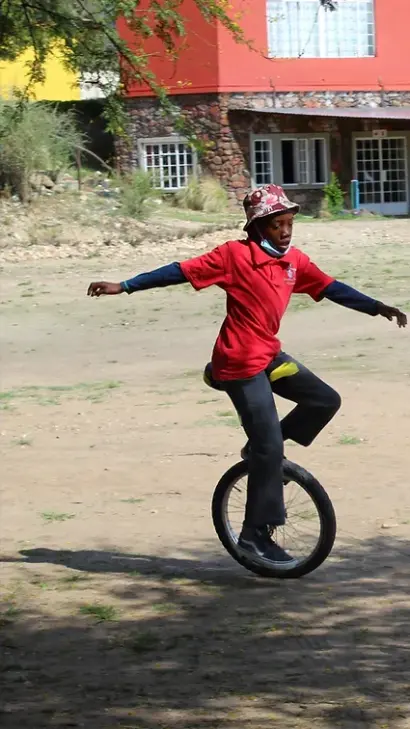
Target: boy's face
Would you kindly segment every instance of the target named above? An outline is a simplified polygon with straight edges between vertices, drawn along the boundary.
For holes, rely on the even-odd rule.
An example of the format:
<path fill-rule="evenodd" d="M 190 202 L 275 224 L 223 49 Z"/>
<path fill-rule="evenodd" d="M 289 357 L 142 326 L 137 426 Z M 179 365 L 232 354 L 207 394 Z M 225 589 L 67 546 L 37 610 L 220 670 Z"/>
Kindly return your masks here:
<path fill-rule="evenodd" d="M 259 220 L 259 226 L 265 237 L 279 250 L 285 250 L 289 245 L 291 241 L 292 235 L 294 217 L 294 213 L 291 212 L 278 215 L 268 216 Z"/>

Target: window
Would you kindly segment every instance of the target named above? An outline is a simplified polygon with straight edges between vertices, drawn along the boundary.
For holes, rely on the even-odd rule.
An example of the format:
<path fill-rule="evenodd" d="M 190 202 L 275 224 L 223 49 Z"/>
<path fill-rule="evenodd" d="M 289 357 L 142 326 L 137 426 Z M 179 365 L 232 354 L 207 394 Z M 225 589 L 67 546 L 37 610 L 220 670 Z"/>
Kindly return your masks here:
<path fill-rule="evenodd" d="M 270 139 L 254 139 L 254 176 L 258 185 L 269 184 L 272 180 L 272 145 Z"/>
<path fill-rule="evenodd" d="M 309 135 L 305 137 L 301 136 L 287 136 L 274 134 L 267 137 L 253 136 L 252 141 L 252 176 L 256 185 L 262 185 L 274 181 L 280 184 L 298 186 L 325 185 L 328 181 L 328 143 L 326 138 Z"/>
<path fill-rule="evenodd" d="M 155 187 L 159 189 L 174 191 L 185 187 L 188 183 L 190 177 L 195 173 L 196 167 L 196 157 L 195 152 L 189 144 L 183 140 L 179 139 L 168 138 L 166 139 L 160 139 L 142 140 L 140 143 L 140 163 L 142 168 L 148 172 L 152 173 Z"/>
<path fill-rule="evenodd" d="M 319 0 L 267 0 L 268 44 L 269 56 L 284 58 L 307 57 L 338 58 L 368 57 L 375 55 L 375 37 L 374 0 L 333 0 L 337 10 L 333 11 L 319 4 Z"/>

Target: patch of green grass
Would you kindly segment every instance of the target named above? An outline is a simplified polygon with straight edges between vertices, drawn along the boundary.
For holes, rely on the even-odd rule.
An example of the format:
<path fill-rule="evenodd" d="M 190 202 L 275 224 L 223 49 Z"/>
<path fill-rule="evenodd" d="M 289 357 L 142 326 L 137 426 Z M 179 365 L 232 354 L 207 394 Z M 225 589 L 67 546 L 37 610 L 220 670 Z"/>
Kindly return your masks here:
<path fill-rule="evenodd" d="M 32 444 L 32 439 L 31 439 L 26 436 L 24 436 L 14 441 L 15 445 L 21 446 L 22 447 L 31 446 Z"/>
<path fill-rule="evenodd" d="M 6 402 L 1 402 L 0 400 L 0 411 L 11 411 L 15 409 L 12 405 Z"/>
<path fill-rule="evenodd" d="M 0 628 L 11 624 L 19 615 L 19 611 L 15 604 L 11 604 L 4 610 L 0 611 Z"/>
<path fill-rule="evenodd" d="M 197 401 L 197 404 L 200 405 L 217 402 L 219 402 L 220 398 L 210 398 L 206 399 L 201 399 Z"/>
<path fill-rule="evenodd" d="M 160 640 L 158 635 L 152 631 L 141 631 L 135 633 L 127 643 L 127 646 L 133 651 L 137 653 L 147 652 L 152 651 L 158 648 L 160 644 Z"/>
<path fill-rule="evenodd" d="M 194 425 L 197 427 L 217 427 L 221 425 L 227 426 L 235 428 L 240 428 L 240 423 L 237 417 L 230 415 L 230 417 L 226 417 L 219 419 L 216 417 L 211 417 L 208 419 L 203 419 L 196 421 Z"/>
<path fill-rule="evenodd" d="M 62 513 L 56 512 L 41 512 L 41 516 L 45 522 L 51 523 L 56 522 L 63 522 L 75 518 L 75 514 Z"/>
<path fill-rule="evenodd" d="M 131 497 L 123 499 L 119 500 L 123 503 L 132 504 L 138 504 L 143 502 L 145 500 L 141 498 L 137 498 Z"/>
<path fill-rule="evenodd" d="M 19 286 L 17 287 L 21 287 L 30 286 L 32 283 L 32 281 L 30 280 L 26 281 L 23 281 L 17 284 Z"/>
<path fill-rule="evenodd" d="M 88 604 L 80 607 L 80 614 L 87 616 L 93 617 L 100 622 L 108 621 L 112 621 L 116 619 L 117 615 L 115 608 L 113 606 L 97 604 Z"/>
<path fill-rule="evenodd" d="M 88 582 L 90 578 L 86 575 L 79 574 L 73 574 L 75 575 L 70 575 L 60 578 L 59 582 L 61 586 L 73 587 L 84 582 Z"/>
<path fill-rule="evenodd" d="M 164 204 L 159 209 L 157 215 L 158 218 L 165 218 L 168 222 L 173 219 L 178 221 L 183 221 L 195 223 L 213 223 L 216 225 L 220 224 L 225 227 L 229 222 L 234 227 L 243 225 L 243 222 L 241 222 L 237 213 L 210 213 L 206 213 L 202 211 L 195 211 L 173 207 L 173 206 Z M 189 235 L 190 231 L 187 229 L 185 234 Z"/>
<path fill-rule="evenodd" d="M 79 383 L 71 385 L 35 386 L 28 386 L 0 392 L 0 404 L 4 410 L 5 403 L 9 403 L 19 400 L 31 400 L 41 405 L 56 405 L 60 404 L 60 397 L 65 396 L 71 399 L 77 398 L 85 400 L 97 401 L 101 401 L 106 394 L 110 391 L 118 388 L 123 384 L 119 381 L 112 380 L 107 381 L 84 383 Z"/>
<path fill-rule="evenodd" d="M 232 411 L 221 411 L 217 413 L 218 417 L 222 419 L 224 424 L 230 427 L 236 427 L 240 426 L 240 423 L 237 415 Z"/>
<path fill-rule="evenodd" d="M 338 443 L 341 445 L 357 445 L 362 444 L 363 440 L 355 436 L 351 436 L 346 434 L 343 434 L 339 439 Z"/>
<path fill-rule="evenodd" d="M 46 407 L 47 406 L 56 406 L 60 404 L 60 402 L 58 398 L 54 397 L 41 397 L 39 398 L 38 399 L 38 403 L 42 406 Z"/>
<path fill-rule="evenodd" d="M 32 584 L 38 587 L 42 590 L 52 589 L 52 587 L 49 583 L 45 582 L 38 578 L 33 578 L 35 579 L 31 580 L 31 584 Z"/>
<path fill-rule="evenodd" d="M 170 603 L 164 603 L 155 603 L 151 606 L 153 611 L 157 613 L 163 614 L 167 614 L 175 612 L 177 608 L 174 604 Z"/>
<path fill-rule="evenodd" d="M 296 296 L 292 297 L 289 308 L 292 311 L 300 311 L 305 310 L 312 307 L 315 303 L 309 296 Z"/>
<path fill-rule="evenodd" d="M 208 583 L 202 583 L 202 581 L 200 587 L 202 592 L 208 593 L 214 595 L 220 595 L 223 593 L 222 592 L 221 588 L 215 585 L 212 585 Z"/>

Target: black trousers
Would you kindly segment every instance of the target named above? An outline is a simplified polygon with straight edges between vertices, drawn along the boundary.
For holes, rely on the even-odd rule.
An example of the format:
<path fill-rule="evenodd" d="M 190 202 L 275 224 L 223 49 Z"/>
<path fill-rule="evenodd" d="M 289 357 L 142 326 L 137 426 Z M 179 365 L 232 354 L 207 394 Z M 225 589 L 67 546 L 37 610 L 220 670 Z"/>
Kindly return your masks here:
<path fill-rule="evenodd" d="M 244 526 L 261 527 L 267 525 L 278 526 L 285 523 L 285 515 L 282 468 L 284 441 L 290 439 L 303 446 L 308 446 L 333 417 L 340 407 L 341 401 L 339 394 L 304 366 L 282 351 L 264 372 L 248 379 L 222 382 L 218 383 L 228 394 L 240 418 L 249 441 L 249 471 L 247 497 Z M 278 395 L 296 403 L 295 407 L 280 423 L 273 395 Z"/>

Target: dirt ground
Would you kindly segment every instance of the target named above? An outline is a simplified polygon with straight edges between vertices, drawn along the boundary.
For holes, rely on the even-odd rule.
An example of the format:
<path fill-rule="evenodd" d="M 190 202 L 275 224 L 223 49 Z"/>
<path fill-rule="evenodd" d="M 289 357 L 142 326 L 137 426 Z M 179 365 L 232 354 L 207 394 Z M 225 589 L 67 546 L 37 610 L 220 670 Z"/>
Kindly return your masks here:
<path fill-rule="evenodd" d="M 319 570 L 298 582 L 258 580 L 235 564 L 219 545 L 210 518 L 211 491 L 222 472 L 237 460 L 243 437 L 224 395 L 207 390 L 200 379 L 224 310 L 223 292 L 212 290 L 197 294 L 185 286 L 98 301 L 85 298 L 87 283 L 95 278 L 121 279 L 142 270 L 197 253 L 236 234 L 223 232 L 180 242 L 140 245 L 117 257 L 115 247 L 102 247 L 96 257 L 41 260 L 34 245 L 19 263 L 4 253 L 1 274 L 1 479 L 0 724 L 3 729 L 37 729 L 83 727 L 90 729 L 311 729 L 410 728 L 410 407 L 410 332 L 325 302 L 319 305 L 296 296 L 282 327 L 283 347 L 312 367 L 343 395 L 343 410 L 309 450 L 289 445 L 288 456 L 312 470 L 328 490 L 338 513 L 338 538 L 332 555 Z M 296 240 L 326 270 L 384 300 L 410 308 L 410 221 L 359 220 L 328 223 L 299 223 Z"/>

